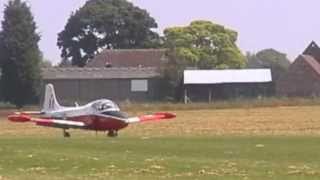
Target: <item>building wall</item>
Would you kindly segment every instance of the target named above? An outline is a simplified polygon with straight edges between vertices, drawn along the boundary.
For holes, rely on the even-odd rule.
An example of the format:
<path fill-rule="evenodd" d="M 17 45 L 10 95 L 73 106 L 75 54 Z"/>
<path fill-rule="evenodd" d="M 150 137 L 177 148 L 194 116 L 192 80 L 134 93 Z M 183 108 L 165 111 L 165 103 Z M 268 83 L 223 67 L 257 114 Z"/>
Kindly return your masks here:
<path fill-rule="evenodd" d="M 288 73 L 282 78 L 279 81 L 276 85 L 276 92 L 278 96 L 297 97 L 303 97 L 320 96 L 320 81 L 319 74 L 306 62 L 302 59 L 300 58 L 295 61 L 290 67 Z"/>
<path fill-rule="evenodd" d="M 209 99 L 209 91 L 211 91 L 211 100 L 213 101 L 217 100 L 221 100 L 241 98 L 250 98 L 262 96 L 269 96 L 273 94 L 273 85 L 270 81 L 270 83 L 240 83 L 224 84 L 202 85 L 186 85 L 185 88 L 186 89 L 189 100 L 194 101 L 202 101 L 207 102 Z"/>
<path fill-rule="evenodd" d="M 54 85 L 57 98 L 59 102 L 64 105 L 73 105 L 75 101 L 82 104 L 98 99 L 105 98 L 113 100 L 118 102 L 127 100 L 135 102 L 148 101 L 152 101 L 157 100 L 161 97 L 157 91 L 159 88 L 159 79 L 148 79 L 148 92 L 131 92 L 131 79 L 108 79 L 104 80 L 96 79 L 90 79 L 88 80 L 44 80 L 42 88 L 42 92 L 44 93 L 45 84 L 50 83 Z M 44 95 L 42 94 L 42 100 Z"/>

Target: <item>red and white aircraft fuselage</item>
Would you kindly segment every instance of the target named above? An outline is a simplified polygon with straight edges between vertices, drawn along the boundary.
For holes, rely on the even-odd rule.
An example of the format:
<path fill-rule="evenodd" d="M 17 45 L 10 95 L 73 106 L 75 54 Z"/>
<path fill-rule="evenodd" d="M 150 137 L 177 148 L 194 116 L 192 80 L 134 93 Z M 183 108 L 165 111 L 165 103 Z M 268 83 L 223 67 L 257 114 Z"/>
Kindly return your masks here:
<path fill-rule="evenodd" d="M 110 100 L 106 99 L 102 99 L 94 101 L 83 106 L 67 107 L 61 106 L 58 102 L 56 98 L 54 88 L 52 84 L 48 84 L 46 87 L 44 102 L 41 112 L 19 112 L 9 116 L 8 117 L 9 120 L 15 122 L 33 122 L 37 125 L 42 126 L 59 128 L 63 129 L 64 135 L 65 137 L 69 137 L 70 135 L 66 130 L 71 128 L 84 129 L 98 131 L 108 131 L 108 136 L 113 137 L 117 136 L 119 130 L 124 128 L 133 123 L 161 120 L 174 118 L 176 116 L 171 113 L 165 113 L 161 112 L 148 115 L 144 115 L 136 117 L 129 117 L 124 113 L 121 112 L 119 108 L 115 103 Z M 40 118 L 34 118 L 30 115 L 36 115 L 40 115 Z"/>

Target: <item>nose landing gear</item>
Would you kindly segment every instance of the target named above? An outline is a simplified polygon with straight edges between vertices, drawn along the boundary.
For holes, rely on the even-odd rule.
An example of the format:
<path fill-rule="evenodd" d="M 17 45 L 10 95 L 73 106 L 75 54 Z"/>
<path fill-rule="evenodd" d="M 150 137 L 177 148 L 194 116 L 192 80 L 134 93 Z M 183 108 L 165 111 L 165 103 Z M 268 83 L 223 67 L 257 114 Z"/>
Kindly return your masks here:
<path fill-rule="evenodd" d="M 63 136 L 66 138 L 70 138 L 71 137 L 70 133 L 65 130 L 67 129 L 63 129 Z"/>

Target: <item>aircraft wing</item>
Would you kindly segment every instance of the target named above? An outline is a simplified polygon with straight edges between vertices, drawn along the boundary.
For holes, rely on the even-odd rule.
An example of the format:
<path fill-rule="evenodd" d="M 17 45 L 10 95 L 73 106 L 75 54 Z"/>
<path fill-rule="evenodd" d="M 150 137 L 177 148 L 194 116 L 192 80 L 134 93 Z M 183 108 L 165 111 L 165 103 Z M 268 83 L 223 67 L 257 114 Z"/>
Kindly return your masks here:
<path fill-rule="evenodd" d="M 155 121 L 166 120 L 171 119 L 176 117 L 176 115 L 171 113 L 163 112 L 159 112 L 157 113 L 156 113 L 148 115 L 144 115 L 136 117 L 129 118 L 125 121 L 130 124 L 132 123 L 135 123 L 151 121 Z"/>
<path fill-rule="evenodd" d="M 62 128 L 66 129 L 71 128 L 82 129 L 86 128 L 86 124 L 82 122 L 69 121 L 65 120 L 53 119 L 49 119 L 33 118 L 27 115 L 21 114 L 17 114 L 8 116 L 9 121 L 18 122 L 34 122 L 36 125 L 50 127 Z"/>
<path fill-rule="evenodd" d="M 16 112 L 13 114 L 18 115 L 40 115 L 43 113 L 39 111 L 24 111 L 22 112 Z"/>

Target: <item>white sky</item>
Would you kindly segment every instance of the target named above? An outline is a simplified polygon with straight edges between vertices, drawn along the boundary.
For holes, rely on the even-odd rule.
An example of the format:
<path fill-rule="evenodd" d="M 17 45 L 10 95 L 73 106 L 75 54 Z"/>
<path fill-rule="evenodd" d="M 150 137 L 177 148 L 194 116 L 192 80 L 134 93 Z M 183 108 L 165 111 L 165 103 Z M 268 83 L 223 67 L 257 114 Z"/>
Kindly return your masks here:
<path fill-rule="evenodd" d="M 180 25 L 188 25 L 191 21 L 200 19 L 209 20 L 226 26 L 235 30 L 239 33 L 239 37 L 238 44 L 243 53 L 247 51 L 256 52 L 265 48 L 272 48 L 288 54 L 289 58 L 293 60 L 298 54 L 302 52 L 307 45 L 313 40 L 320 43 L 320 24 L 318 12 L 320 5 L 320 0 L 309 0 L 307 1 L 297 0 L 203 0 L 132 0 L 133 3 L 146 10 L 155 18 L 159 25 L 159 32 L 168 27 Z M 31 7 L 42 38 L 40 43 L 40 47 L 46 58 L 56 63 L 60 61 L 60 51 L 56 45 L 58 32 L 62 31 L 71 13 L 83 5 L 86 0 L 27 0 Z M 4 5 L 9 0 L 0 0 L 0 21 L 2 18 Z"/>

